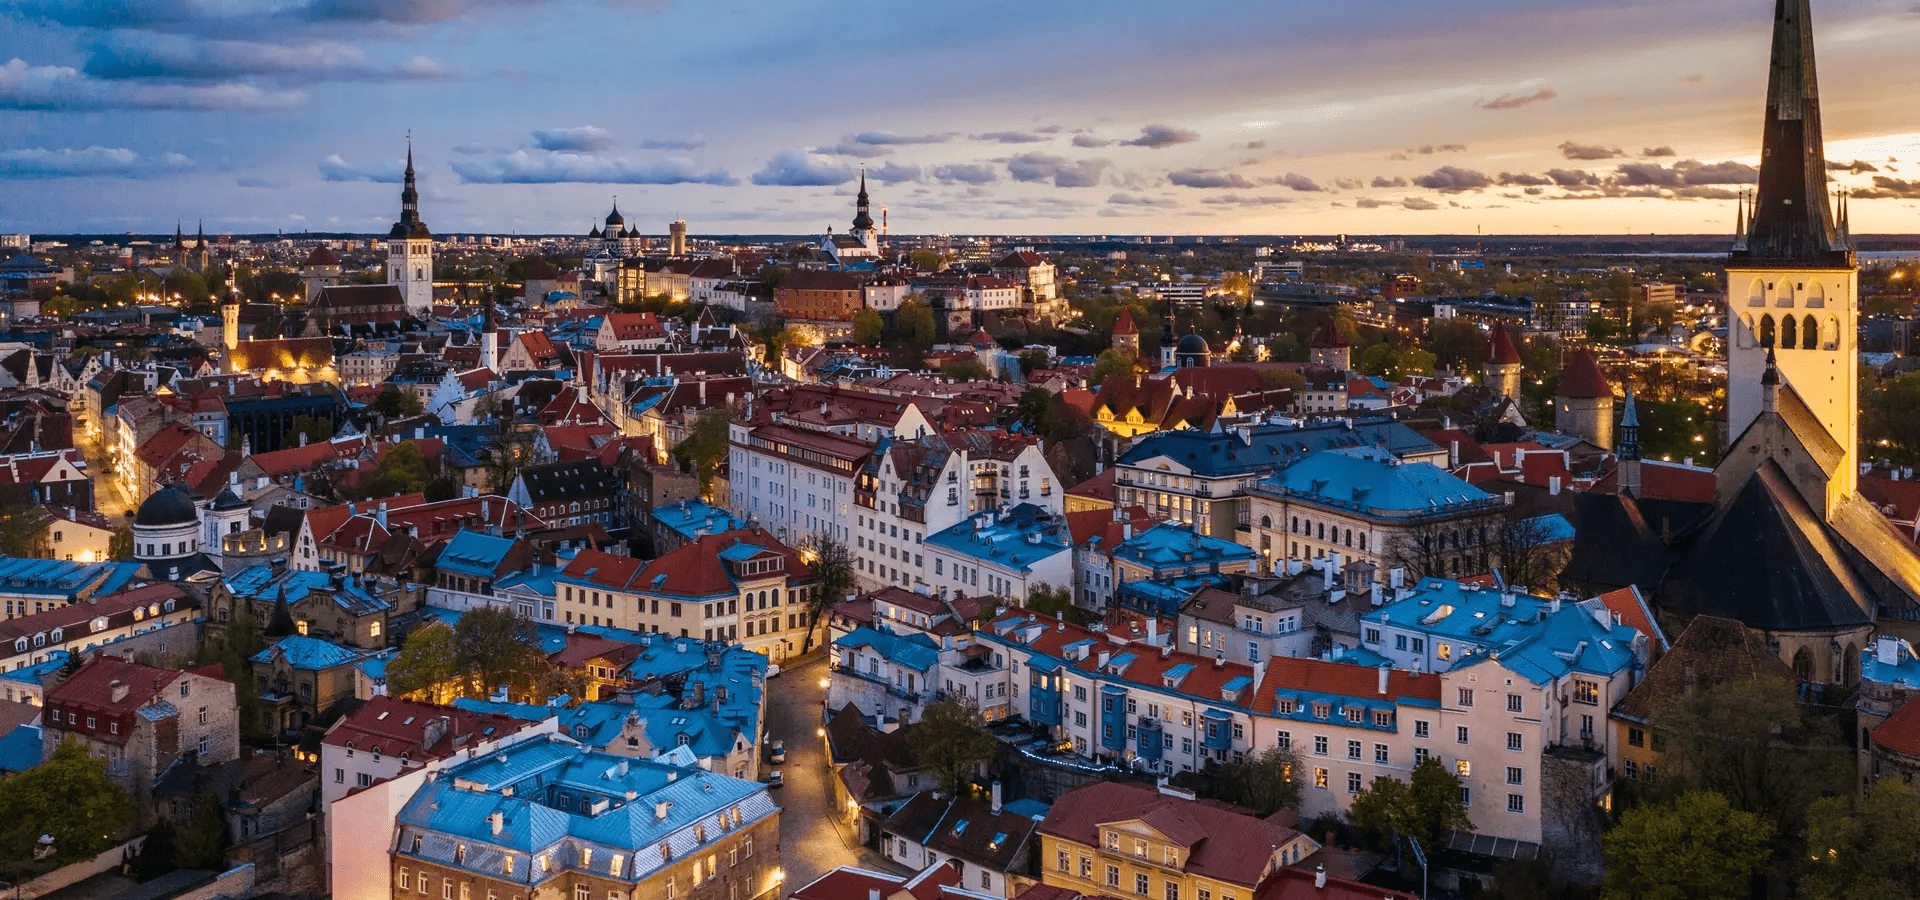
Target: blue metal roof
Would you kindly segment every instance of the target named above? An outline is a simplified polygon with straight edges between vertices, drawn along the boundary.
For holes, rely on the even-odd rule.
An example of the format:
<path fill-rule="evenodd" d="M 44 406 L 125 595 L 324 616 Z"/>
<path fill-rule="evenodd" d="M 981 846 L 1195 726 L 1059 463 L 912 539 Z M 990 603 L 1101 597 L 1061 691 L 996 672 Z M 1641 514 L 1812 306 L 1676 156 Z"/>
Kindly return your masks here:
<path fill-rule="evenodd" d="M 235 597 L 254 600 L 274 601 L 283 587 L 289 604 L 297 603 L 314 590 L 327 591 L 338 605 L 357 613 L 390 609 L 390 602 L 369 592 L 365 582 L 355 579 L 347 579 L 337 586 L 332 585 L 330 573 L 302 570 L 292 570 L 276 575 L 270 566 L 262 564 L 249 567 L 225 579 L 226 586 Z"/>
<path fill-rule="evenodd" d="M 1368 447 L 1332 450 L 1315 453 L 1262 479 L 1254 488 L 1256 492 L 1293 498 L 1376 517 L 1398 518 L 1502 506 L 1504 501 L 1427 462 L 1404 463 L 1384 449 Z"/>
<path fill-rule="evenodd" d="M 1030 503 L 1023 503 L 1004 510 L 1002 516 L 983 512 L 939 532 L 926 536 L 925 542 L 951 553 L 1015 571 L 1026 572 L 1036 563 L 1069 550 L 1064 519 Z"/>
<path fill-rule="evenodd" d="M 0 557 L 0 590 L 16 595 L 62 597 L 72 600 L 87 592 L 99 595 L 114 593 L 126 586 L 140 569 L 141 564 L 110 562 L 84 563 L 48 559 Z"/>
<path fill-rule="evenodd" d="M 1438 447 L 1406 426 L 1382 417 L 1369 417 L 1350 421 L 1320 422 L 1300 426 L 1268 425 L 1252 427 L 1244 440 L 1238 431 L 1231 430 L 1217 433 L 1188 430 L 1158 432 L 1144 436 L 1120 457 L 1117 463 L 1129 466 L 1164 455 L 1200 476 L 1214 477 L 1261 472 L 1291 463 L 1313 452 L 1342 447 L 1381 447 L 1396 455 L 1438 452 Z"/>
<path fill-rule="evenodd" d="M 43 744 L 41 727 L 34 723 L 25 723 L 0 736 L 0 772 L 11 773 L 23 772 L 40 764 L 43 759 Z"/>
<path fill-rule="evenodd" d="M 1113 556 L 1158 572 L 1163 569 L 1204 568 L 1217 563 L 1236 563 L 1249 561 L 1255 556 L 1252 548 L 1234 541 L 1202 535 L 1189 526 L 1175 522 L 1162 522 L 1114 546 Z"/>
<path fill-rule="evenodd" d="M 833 643 L 837 647 L 851 649 L 866 647 L 889 661 L 917 671 L 930 671 L 938 660 L 938 648 L 928 636 L 917 632 L 903 635 L 862 625 Z"/>
<path fill-rule="evenodd" d="M 33 684 L 45 684 L 46 680 L 56 674 L 66 664 L 69 654 L 66 650 L 53 650 L 48 653 L 45 661 L 37 664 L 25 666 L 0 673 L 0 679 Z"/>
<path fill-rule="evenodd" d="M 343 647 L 322 639 L 300 635 L 289 635 L 251 657 L 251 661 L 263 663 L 270 662 L 276 652 L 284 655 L 289 664 L 296 668 L 316 671 L 353 663 L 368 655 L 366 651 Z"/>
<path fill-rule="evenodd" d="M 515 543 L 514 539 L 475 532 L 463 528 L 443 547 L 435 567 L 462 574 L 485 578 L 492 578 Z"/>
<path fill-rule="evenodd" d="M 1908 690 L 1920 689 L 1920 660 L 1907 640 L 1883 634 L 1862 652 L 1861 671 L 1863 681 Z M 1879 641 L 1892 641 L 1890 662 L 1882 662 L 1878 653 Z"/>
<path fill-rule="evenodd" d="M 1551 613 L 1529 634 L 1516 642 L 1476 654 L 1456 665 L 1455 669 L 1466 668 L 1494 659 L 1507 668 L 1536 684 L 1546 684 L 1572 673 L 1581 673 L 1606 678 L 1636 664 L 1633 642 L 1638 633 L 1632 626 L 1603 624 L 1584 606 L 1570 603 Z"/>

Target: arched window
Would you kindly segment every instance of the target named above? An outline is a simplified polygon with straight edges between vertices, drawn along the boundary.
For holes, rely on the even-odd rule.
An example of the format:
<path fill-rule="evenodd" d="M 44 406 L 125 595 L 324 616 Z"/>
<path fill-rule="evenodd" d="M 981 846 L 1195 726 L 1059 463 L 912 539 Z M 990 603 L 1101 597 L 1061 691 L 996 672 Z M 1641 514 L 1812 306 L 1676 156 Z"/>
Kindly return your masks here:
<path fill-rule="evenodd" d="M 1817 341 L 1818 329 L 1816 319 L 1810 314 L 1804 317 L 1803 331 L 1801 336 L 1803 349 L 1815 349 L 1819 346 Z"/>
<path fill-rule="evenodd" d="M 1760 319 L 1759 336 L 1760 347 L 1771 348 L 1775 346 L 1775 324 L 1771 315 L 1765 315 Z"/>
<path fill-rule="evenodd" d="M 1263 515 L 1261 519 L 1261 528 L 1271 528 L 1271 517 Z"/>
<path fill-rule="evenodd" d="M 1797 320 L 1791 315 L 1784 315 L 1782 319 L 1780 329 L 1780 349 L 1794 349 L 1797 345 Z"/>
<path fill-rule="evenodd" d="M 1765 285 L 1761 278 L 1755 277 L 1750 285 L 1748 302 L 1748 306 L 1765 306 Z"/>

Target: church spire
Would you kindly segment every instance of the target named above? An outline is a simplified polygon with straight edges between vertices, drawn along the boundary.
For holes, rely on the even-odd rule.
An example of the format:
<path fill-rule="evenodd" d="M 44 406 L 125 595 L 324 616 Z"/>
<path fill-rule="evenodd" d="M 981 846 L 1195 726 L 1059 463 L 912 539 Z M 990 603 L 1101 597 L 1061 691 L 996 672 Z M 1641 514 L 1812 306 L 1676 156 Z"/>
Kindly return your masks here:
<path fill-rule="evenodd" d="M 394 238 L 415 237 L 431 237 L 430 233 L 420 218 L 419 211 L 418 194 L 411 142 L 410 133 L 407 140 L 407 162 L 403 178 L 402 207 L 400 219 L 390 231 L 389 236 Z"/>
<path fill-rule="evenodd" d="M 1776 0 L 1770 73 L 1759 181 L 1744 249 L 1736 246 L 1734 258 L 1770 265 L 1833 267 L 1852 267 L 1852 249 L 1836 227 L 1827 192 L 1827 176 L 1820 119 L 1809 0 Z"/>
<path fill-rule="evenodd" d="M 856 200 L 856 215 L 852 222 L 851 232 L 857 236 L 865 232 L 871 232 L 874 228 L 874 222 L 869 212 L 870 200 L 866 185 L 866 176 L 863 166 L 860 175 L 860 185 Z"/>

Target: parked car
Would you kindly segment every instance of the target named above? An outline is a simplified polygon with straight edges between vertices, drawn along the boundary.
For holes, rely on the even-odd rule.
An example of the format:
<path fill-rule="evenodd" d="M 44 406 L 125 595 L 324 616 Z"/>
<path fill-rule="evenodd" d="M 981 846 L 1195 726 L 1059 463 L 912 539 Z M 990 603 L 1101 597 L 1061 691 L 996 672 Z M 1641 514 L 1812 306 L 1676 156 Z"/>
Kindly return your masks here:
<path fill-rule="evenodd" d="M 783 775 L 781 770 L 774 769 L 769 772 L 767 779 L 767 784 L 769 788 L 779 788 L 783 786 Z"/>
<path fill-rule="evenodd" d="M 784 764 L 786 760 L 786 752 L 784 746 L 784 742 L 776 740 L 771 743 L 769 751 L 769 760 L 772 764 L 779 765 Z"/>

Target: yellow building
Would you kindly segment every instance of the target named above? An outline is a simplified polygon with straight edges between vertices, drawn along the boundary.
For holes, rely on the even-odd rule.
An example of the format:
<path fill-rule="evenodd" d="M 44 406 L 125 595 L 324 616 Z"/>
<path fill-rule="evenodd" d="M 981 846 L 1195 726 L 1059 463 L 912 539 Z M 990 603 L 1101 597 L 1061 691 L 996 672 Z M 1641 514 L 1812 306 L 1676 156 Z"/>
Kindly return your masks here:
<path fill-rule="evenodd" d="M 1041 824 L 1041 882 L 1092 896 L 1141 896 L 1164 900 L 1249 900 L 1266 876 L 1319 850 L 1318 844 L 1296 830 L 1280 823 L 1203 804 L 1186 794 L 1127 783 L 1109 782 L 1088 785 L 1060 797 Z"/>

